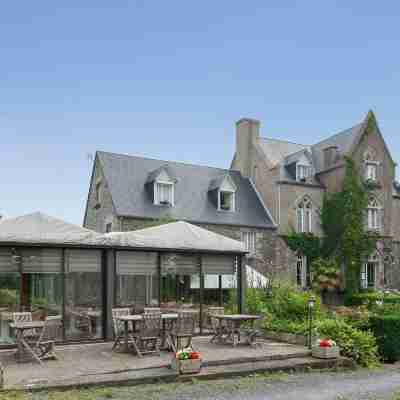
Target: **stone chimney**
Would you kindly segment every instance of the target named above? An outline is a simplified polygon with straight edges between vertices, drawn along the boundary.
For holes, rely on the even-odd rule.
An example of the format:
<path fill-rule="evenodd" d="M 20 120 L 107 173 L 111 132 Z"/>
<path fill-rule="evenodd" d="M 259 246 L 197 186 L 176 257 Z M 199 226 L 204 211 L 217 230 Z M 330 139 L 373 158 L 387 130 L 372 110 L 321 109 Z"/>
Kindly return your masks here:
<path fill-rule="evenodd" d="M 323 149 L 324 159 L 324 169 L 327 169 L 333 166 L 337 162 L 338 158 L 338 147 L 336 146 L 330 146 Z"/>
<path fill-rule="evenodd" d="M 253 149 L 258 140 L 260 136 L 260 121 L 253 119 L 243 118 L 236 122 L 236 158 L 235 169 L 240 171 L 244 177 L 248 178 L 252 177 Z"/>

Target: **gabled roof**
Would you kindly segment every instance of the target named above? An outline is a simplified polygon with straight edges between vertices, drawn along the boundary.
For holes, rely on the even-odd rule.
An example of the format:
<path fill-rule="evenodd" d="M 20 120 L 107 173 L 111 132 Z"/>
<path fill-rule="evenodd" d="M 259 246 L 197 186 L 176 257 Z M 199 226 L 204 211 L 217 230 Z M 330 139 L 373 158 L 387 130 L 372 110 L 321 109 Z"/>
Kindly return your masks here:
<path fill-rule="evenodd" d="M 163 171 L 172 181 L 176 181 L 176 178 L 169 167 L 167 166 L 169 165 L 164 165 L 157 168 L 157 169 L 149 173 L 148 177 L 146 182 L 149 183 L 154 182 L 162 173 Z"/>
<path fill-rule="evenodd" d="M 266 157 L 274 167 L 278 164 L 283 165 L 287 165 L 295 160 L 298 155 L 308 150 L 312 156 L 312 162 L 316 173 L 324 171 L 324 149 L 333 146 L 338 148 L 338 152 L 341 156 L 348 155 L 352 153 L 371 119 L 376 123 L 373 113 L 370 111 L 362 122 L 350 128 L 333 135 L 311 146 L 289 142 L 281 140 L 273 139 L 260 138 L 259 144 Z M 376 124 L 378 132 L 379 128 Z"/>
<path fill-rule="evenodd" d="M 289 155 L 285 157 L 284 161 L 285 165 L 289 165 L 291 164 L 299 161 L 304 157 L 308 160 L 310 164 L 313 164 L 312 154 L 310 152 L 308 148 L 306 148 L 304 149 L 299 151 L 295 153 Z"/>
<path fill-rule="evenodd" d="M 114 232 L 103 235 L 107 237 L 107 244 L 118 247 L 124 247 L 147 248 L 179 250 L 207 251 L 229 253 L 245 253 L 246 251 L 243 243 L 215 233 L 205 229 L 183 221 L 180 221 L 129 232 Z"/>
<path fill-rule="evenodd" d="M 296 153 L 309 147 L 309 146 L 286 141 L 277 139 L 264 138 L 260 138 L 260 146 L 270 163 L 274 166 L 282 162 L 284 158 L 291 154 Z"/>
<path fill-rule="evenodd" d="M 316 144 L 311 147 L 313 156 L 314 166 L 317 173 L 323 170 L 324 157 L 323 152 L 324 149 L 331 146 L 338 146 L 338 152 L 343 155 L 348 154 L 352 149 L 352 148 L 360 134 L 364 124 L 360 123 L 350 128 L 336 134 Z"/>
<path fill-rule="evenodd" d="M 21 216 L 14 218 L 5 219 L 0 221 L 0 243 L 15 243 L 38 244 L 57 244 L 84 245 L 91 246 L 101 244 L 101 236 L 95 232 L 47 215 L 40 212 L 36 212 L 31 214 Z"/>
<path fill-rule="evenodd" d="M 221 188 L 221 187 L 227 179 L 229 183 L 236 191 L 236 186 L 229 174 L 230 173 L 226 173 L 212 180 L 209 187 L 209 190 L 213 190 Z"/>
<path fill-rule="evenodd" d="M 189 222 L 270 228 L 276 228 L 268 213 L 248 179 L 244 177 L 237 171 L 209 167 L 126 155 L 102 152 L 97 152 L 96 156 L 101 166 L 118 216 L 125 216 L 156 219 L 168 217 L 178 220 L 184 220 Z M 145 185 L 150 173 L 165 165 L 176 178 L 173 207 L 162 207 L 154 204 Z M 235 212 L 219 211 L 210 199 L 209 188 L 212 181 L 228 174 L 237 188 L 235 198 Z"/>

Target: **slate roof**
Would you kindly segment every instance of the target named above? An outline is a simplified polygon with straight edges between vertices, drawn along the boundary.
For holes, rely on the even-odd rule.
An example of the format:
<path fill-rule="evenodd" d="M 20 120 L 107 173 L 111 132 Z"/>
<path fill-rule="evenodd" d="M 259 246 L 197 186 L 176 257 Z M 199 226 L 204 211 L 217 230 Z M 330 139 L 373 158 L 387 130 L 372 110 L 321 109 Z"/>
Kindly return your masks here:
<path fill-rule="evenodd" d="M 364 123 L 360 123 L 350 128 L 332 136 L 316 144 L 311 147 L 312 150 L 314 166 L 316 171 L 319 172 L 323 170 L 323 149 L 332 146 L 337 146 L 340 154 L 346 154 L 350 151 L 352 146 L 360 133 L 360 132 Z"/>
<path fill-rule="evenodd" d="M 105 152 L 97 152 L 96 155 L 102 167 L 103 173 L 112 197 L 117 215 L 122 216 L 153 218 L 157 219 L 165 217 L 192 222 L 268 228 L 274 228 L 275 226 L 257 193 L 249 180 L 243 177 L 238 171 L 174 162 L 153 159 Z M 174 207 L 169 207 L 154 205 L 150 194 L 145 185 L 151 173 L 166 164 L 176 179 L 174 194 Z M 237 188 L 235 199 L 235 212 L 218 211 L 216 205 L 211 200 L 209 192 L 210 185 L 228 173 Z"/>
<path fill-rule="evenodd" d="M 357 138 L 364 123 L 360 123 L 350 128 L 336 134 L 313 145 L 298 144 L 282 140 L 261 138 L 260 141 L 260 145 L 267 159 L 271 161 L 273 165 L 282 164 L 287 164 L 289 159 L 296 158 L 296 155 L 300 155 L 305 150 L 309 150 L 312 155 L 312 159 L 314 168 L 317 173 L 323 171 L 323 149 L 330 146 L 337 146 L 340 154 L 346 154 L 350 150 L 352 145 Z"/>
<path fill-rule="evenodd" d="M 282 140 L 269 138 L 260 138 L 260 146 L 270 162 L 274 165 L 281 163 L 287 156 L 291 154 L 296 153 L 309 147 L 309 146 L 301 144 L 294 143 Z"/>
<path fill-rule="evenodd" d="M 108 239 L 107 243 L 119 247 L 151 248 L 166 249 L 193 250 L 220 252 L 245 253 L 246 251 L 243 243 L 205 229 L 183 221 L 179 221 L 162 225 L 129 232 L 114 232 L 103 235 Z"/>

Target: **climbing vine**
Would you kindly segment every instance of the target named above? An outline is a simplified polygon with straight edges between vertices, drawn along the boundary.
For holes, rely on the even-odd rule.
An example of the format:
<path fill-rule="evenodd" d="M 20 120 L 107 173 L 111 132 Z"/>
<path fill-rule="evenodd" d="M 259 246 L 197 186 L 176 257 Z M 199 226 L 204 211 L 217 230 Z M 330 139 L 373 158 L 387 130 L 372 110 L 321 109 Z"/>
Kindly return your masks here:
<path fill-rule="evenodd" d="M 321 212 L 321 224 L 324 235 L 322 240 L 310 233 L 299 233 L 293 232 L 286 236 L 286 241 L 291 249 L 308 257 L 311 266 L 315 260 L 314 279 L 318 279 L 317 274 L 328 275 L 331 280 L 336 276 L 335 280 L 339 279 L 340 266 L 345 264 L 345 282 L 347 294 L 357 293 L 360 289 L 360 275 L 362 263 L 376 248 L 377 234 L 365 230 L 365 213 L 372 187 L 363 184 L 354 161 L 349 158 L 345 158 L 346 170 L 342 191 L 324 196 Z M 340 286 L 342 282 L 336 281 L 334 286 Z M 323 259 L 326 265 L 322 269 Z M 334 272 L 335 265 L 338 272 Z"/>
<path fill-rule="evenodd" d="M 299 253 L 307 257 L 307 260 L 311 263 L 312 261 L 320 256 L 320 249 L 321 247 L 320 238 L 316 236 L 312 233 L 299 233 L 294 231 L 286 236 L 286 241 L 290 249 L 296 253 Z"/>
<path fill-rule="evenodd" d="M 345 158 L 346 172 L 342 191 L 325 197 L 321 215 L 321 221 L 324 234 L 322 249 L 322 253 L 325 257 L 334 255 L 338 262 L 338 265 L 345 265 L 345 273 L 346 291 L 349 293 L 357 293 L 360 289 L 360 275 L 362 263 L 376 248 L 376 243 L 378 238 L 377 234 L 370 232 L 365 229 L 365 212 L 368 204 L 370 193 L 372 189 L 364 185 L 360 179 L 359 172 L 353 160 Z"/>

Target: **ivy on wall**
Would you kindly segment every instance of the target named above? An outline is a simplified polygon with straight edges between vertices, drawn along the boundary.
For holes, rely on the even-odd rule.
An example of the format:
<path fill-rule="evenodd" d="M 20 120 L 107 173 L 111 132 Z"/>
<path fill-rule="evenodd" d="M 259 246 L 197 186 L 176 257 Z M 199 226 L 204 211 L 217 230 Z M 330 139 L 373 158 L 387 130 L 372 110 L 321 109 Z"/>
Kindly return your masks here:
<path fill-rule="evenodd" d="M 321 224 L 324 235 L 322 241 L 312 234 L 291 232 L 286 238 L 286 242 L 291 249 L 308 257 L 310 266 L 315 259 L 320 264 L 324 258 L 328 263 L 331 270 L 335 264 L 339 274 L 341 264 L 345 266 L 345 277 L 346 292 L 351 295 L 360 291 L 360 275 L 362 263 L 376 248 L 377 234 L 365 230 L 365 214 L 371 192 L 373 188 L 363 184 L 358 170 L 353 160 L 345 157 L 346 171 L 342 191 L 333 194 L 325 195 L 321 212 Z M 316 272 L 322 268 L 314 268 Z"/>
<path fill-rule="evenodd" d="M 288 245 L 291 250 L 297 253 L 299 253 L 307 257 L 309 264 L 314 260 L 320 256 L 320 251 L 321 247 L 320 238 L 316 236 L 312 233 L 299 233 L 294 231 L 285 237 L 285 238 Z"/>

